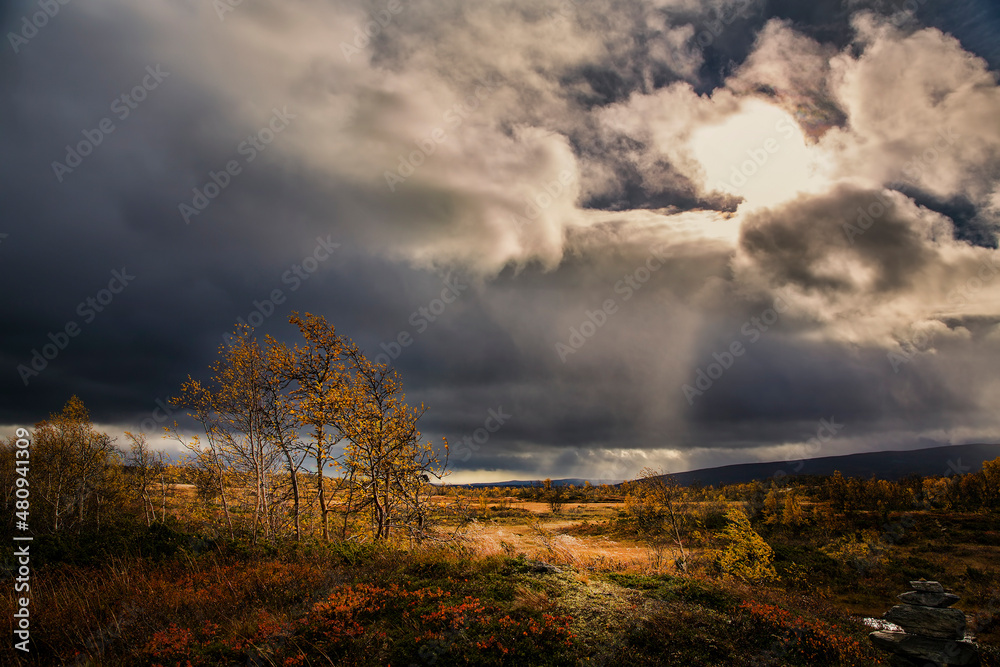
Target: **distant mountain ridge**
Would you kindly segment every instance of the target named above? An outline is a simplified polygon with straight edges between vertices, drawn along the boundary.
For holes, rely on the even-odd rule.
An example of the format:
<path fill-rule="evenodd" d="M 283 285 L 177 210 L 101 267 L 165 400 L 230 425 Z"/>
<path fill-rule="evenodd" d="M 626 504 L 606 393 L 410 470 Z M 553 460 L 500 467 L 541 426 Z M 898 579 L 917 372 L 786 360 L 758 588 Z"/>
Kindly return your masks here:
<path fill-rule="evenodd" d="M 984 462 L 1000 457 L 1000 444 L 968 444 L 942 446 L 922 449 L 872 452 L 781 462 L 739 464 L 677 473 L 672 475 L 681 485 L 688 486 L 697 482 L 704 486 L 741 483 L 778 477 L 797 475 L 831 475 L 838 470 L 844 477 L 872 478 L 895 480 L 913 474 L 923 476 L 960 474 L 980 471 Z"/>
<path fill-rule="evenodd" d="M 505 487 L 518 487 L 543 486 L 543 480 L 511 480 L 502 482 L 486 482 L 459 484 L 452 484 L 448 485 L 466 488 Z M 615 485 L 620 483 L 625 480 L 617 479 L 595 479 L 589 480 L 585 478 L 565 478 L 561 479 L 551 480 L 552 485 L 557 486 L 583 486 L 585 482 L 589 481 L 592 485 L 597 486 L 603 484 Z"/>
<path fill-rule="evenodd" d="M 744 483 L 796 475 L 832 475 L 836 470 L 846 477 L 872 478 L 895 480 L 913 474 L 923 476 L 960 474 L 980 471 L 984 462 L 1000 457 L 1000 444 L 973 444 L 940 446 L 922 449 L 882 451 L 787 461 L 739 464 L 708 468 L 671 474 L 681 485 L 688 486 L 698 483 L 703 486 Z M 464 488 L 541 486 L 542 480 L 512 480 L 503 482 L 456 484 Z M 586 480 L 595 485 L 620 483 L 624 480 L 612 480 L 576 478 L 552 480 L 556 486 L 582 486 Z"/>

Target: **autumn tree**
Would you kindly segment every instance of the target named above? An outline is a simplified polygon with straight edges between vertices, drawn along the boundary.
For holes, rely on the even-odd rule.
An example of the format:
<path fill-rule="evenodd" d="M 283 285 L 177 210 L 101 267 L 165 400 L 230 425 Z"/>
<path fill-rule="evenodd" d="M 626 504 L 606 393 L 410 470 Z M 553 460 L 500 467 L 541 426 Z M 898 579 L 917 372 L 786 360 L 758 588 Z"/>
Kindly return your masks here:
<path fill-rule="evenodd" d="M 772 525 L 780 523 L 782 516 L 782 506 L 778 497 L 778 491 L 776 487 L 772 486 L 768 492 L 764 499 L 762 512 L 765 524 Z"/>
<path fill-rule="evenodd" d="M 982 487 L 982 491 L 986 506 L 992 508 L 1000 508 L 1000 457 L 991 461 L 987 461 L 983 463 L 981 475 L 983 479 Z"/>
<path fill-rule="evenodd" d="M 796 489 L 791 488 L 786 492 L 785 496 L 781 518 L 782 525 L 791 529 L 796 532 L 807 523 L 808 519 L 807 515 L 799 500 Z"/>
<path fill-rule="evenodd" d="M 772 564 L 774 555 L 772 549 L 752 527 L 745 512 L 736 508 L 730 508 L 726 513 L 727 524 L 722 533 L 724 547 L 715 554 L 715 563 L 721 572 L 748 582 L 759 582 L 777 579 L 777 574 Z"/>
<path fill-rule="evenodd" d="M 545 499 L 549 506 L 552 513 L 556 514 L 561 512 L 565 503 L 565 493 L 562 487 L 552 482 L 551 478 L 546 478 L 543 482 L 543 486 L 545 493 Z"/>
<path fill-rule="evenodd" d="M 206 469 L 218 480 L 223 509 L 232 535 L 234 524 L 230 500 L 235 499 L 248 508 L 252 500 L 252 510 L 239 512 L 253 516 L 248 532 L 255 543 L 262 531 L 266 538 L 273 535 L 284 498 L 278 496 L 280 478 L 276 475 L 283 459 L 293 480 L 298 466 L 290 454 L 295 438 L 295 420 L 281 387 L 283 381 L 278 371 L 280 365 L 274 358 L 284 352 L 272 341 L 261 348 L 250 327 L 237 328 L 230 345 L 221 346 L 219 358 L 211 365 L 212 378 L 207 385 L 190 377 L 181 387 L 181 395 L 172 400 L 176 406 L 189 409 L 189 416 L 201 425 L 205 438 L 204 443 L 197 437 L 189 441 L 179 434 L 175 423 L 174 434 L 193 454 L 193 463 Z M 235 492 L 228 485 L 230 476 L 235 478 Z"/>
<path fill-rule="evenodd" d="M 373 363 L 350 341 L 344 340 L 344 355 L 348 363 L 348 370 L 343 387 L 344 396 L 339 408 L 337 428 L 346 441 L 343 454 L 337 463 L 349 481 L 351 494 L 358 498 L 356 509 L 369 512 L 373 540 L 387 540 L 397 528 L 403 528 L 420 540 L 424 535 L 430 479 L 443 477 L 446 473 L 448 448 L 446 441 L 442 456 L 438 454 L 430 443 L 420 443 L 420 433 L 415 425 L 425 411 L 424 407 L 407 406 L 398 374 L 386 364 Z"/>
<path fill-rule="evenodd" d="M 289 501 L 296 539 L 301 537 L 300 515 L 303 497 L 298 476 L 307 457 L 316 460 L 320 511 L 324 538 L 329 539 L 328 514 L 332 510 L 323 472 L 332 461 L 342 472 L 345 539 L 349 517 L 364 512 L 370 515 L 373 539 L 385 540 L 402 527 L 419 536 L 423 536 L 431 478 L 444 476 L 447 463 L 447 442 L 441 457 L 429 444 L 420 444 L 416 423 L 425 409 L 407 406 L 398 375 L 389 366 L 371 363 L 350 340 L 339 336 L 323 317 L 293 313 L 290 322 L 297 325 L 306 342 L 290 347 L 267 336 L 262 347 L 249 327 L 238 328 L 229 345 L 223 346 L 206 383 L 189 377 L 174 402 L 202 427 L 203 435 L 187 440 L 174 424 L 173 434 L 189 449 L 201 496 L 211 499 L 218 494 L 231 537 L 239 530 L 256 541 L 261 533 L 268 538 L 277 533 Z"/>
<path fill-rule="evenodd" d="M 847 482 L 840 471 L 834 471 L 826 486 L 827 495 L 832 507 L 839 512 L 843 512 L 849 510 L 849 498 L 850 490 Z"/>
<path fill-rule="evenodd" d="M 305 445 L 307 453 L 316 461 L 317 491 L 323 538 L 329 540 L 328 514 L 331 510 L 326 496 L 325 471 L 327 464 L 333 457 L 332 450 L 342 438 L 338 427 L 346 395 L 345 387 L 346 372 L 344 343 L 325 318 L 307 313 L 304 318 L 293 312 L 288 322 L 297 326 L 305 340 L 305 344 L 295 344 L 288 354 L 280 359 L 279 371 L 289 384 L 294 417 L 299 425 L 308 428 L 311 438 Z M 344 533 L 346 529 L 347 512 L 345 512 Z"/>
<path fill-rule="evenodd" d="M 285 466 L 284 470 L 288 475 L 293 505 L 292 514 L 296 541 L 301 540 L 301 497 L 298 475 L 306 454 L 301 446 L 297 429 L 299 422 L 295 410 L 294 399 L 285 391 L 291 380 L 285 376 L 283 371 L 293 363 L 293 353 L 287 346 L 268 336 L 263 353 L 265 368 L 262 378 L 261 392 L 264 400 L 263 411 L 267 432 L 284 459 Z"/>
<path fill-rule="evenodd" d="M 635 519 L 640 532 L 655 542 L 667 535 L 681 555 L 675 560 L 677 567 L 683 571 L 687 571 L 687 554 L 681 534 L 682 517 L 680 503 L 682 496 L 681 488 L 674 478 L 663 471 L 646 467 L 642 469 L 637 480 L 630 485 L 626 501 L 626 509 Z"/>
<path fill-rule="evenodd" d="M 39 514 L 47 528 L 54 532 L 73 527 L 81 528 L 92 520 L 99 528 L 101 517 L 101 508 L 105 506 L 120 507 L 125 499 L 120 452 L 114 447 L 114 439 L 94 428 L 87 409 L 77 396 L 72 396 L 61 411 L 36 424 L 33 436 L 31 461 L 33 497 L 40 497 L 42 510 Z"/>
<path fill-rule="evenodd" d="M 130 443 L 130 450 L 126 459 L 128 474 L 126 478 L 128 487 L 132 494 L 142 505 L 144 517 L 148 527 L 156 518 L 156 510 L 150 491 L 150 486 L 159 480 L 161 488 L 161 493 L 165 493 L 163 476 L 165 467 L 162 452 L 154 453 L 150 448 L 144 434 L 134 434 L 130 432 L 124 432 Z M 165 515 L 161 515 L 161 520 L 165 520 Z"/>

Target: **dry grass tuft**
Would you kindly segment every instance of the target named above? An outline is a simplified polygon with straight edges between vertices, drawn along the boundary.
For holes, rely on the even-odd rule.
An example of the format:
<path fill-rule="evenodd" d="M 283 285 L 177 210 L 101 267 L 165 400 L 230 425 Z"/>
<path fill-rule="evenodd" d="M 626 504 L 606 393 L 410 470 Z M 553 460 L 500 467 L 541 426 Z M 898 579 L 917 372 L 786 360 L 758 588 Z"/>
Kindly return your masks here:
<path fill-rule="evenodd" d="M 547 612 L 552 610 L 553 604 L 548 595 L 543 591 L 537 591 L 520 584 L 515 590 L 515 597 L 512 606 L 513 609 L 523 609 L 534 612 Z"/>

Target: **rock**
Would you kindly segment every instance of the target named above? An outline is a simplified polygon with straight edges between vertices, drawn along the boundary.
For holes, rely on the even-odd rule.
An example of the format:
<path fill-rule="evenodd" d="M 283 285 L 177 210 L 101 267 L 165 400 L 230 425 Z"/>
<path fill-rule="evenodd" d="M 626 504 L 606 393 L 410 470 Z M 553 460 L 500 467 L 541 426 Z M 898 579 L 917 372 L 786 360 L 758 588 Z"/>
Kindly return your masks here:
<path fill-rule="evenodd" d="M 964 613 L 956 609 L 928 607 L 906 604 L 895 606 L 886 613 L 883 618 L 901 627 L 908 633 L 930 637 L 959 640 L 964 638 L 966 621 Z"/>
<path fill-rule="evenodd" d="M 912 589 L 919 592 L 940 593 L 945 593 L 943 586 L 939 582 L 933 581 L 919 580 L 909 582 Z"/>
<path fill-rule="evenodd" d="M 890 653 L 890 664 L 894 667 L 926 667 L 931 664 L 941 666 L 964 666 L 975 667 L 980 665 L 979 648 L 974 642 L 964 640 L 966 623 L 964 612 L 950 608 L 960 597 L 946 592 L 939 582 L 920 580 L 909 582 L 913 590 L 898 596 L 904 604 L 894 606 L 882 617 L 887 621 L 901 627 L 903 631 L 893 630 L 881 630 L 870 633 L 869 637 L 874 646 Z"/>
<path fill-rule="evenodd" d="M 943 642 L 936 639 L 911 635 L 901 632 L 876 631 L 869 635 L 871 642 L 877 647 L 901 658 L 897 663 L 901 665 L 913 664 L 921 666 L 929 662 L 941 665 L 970 666 L 979 664 L 978 649 L 974 643 L 967 641 L 951 641 Z"/>
<path fill-rule="evenodd" d="M 959 596 L 949 593 L 940 593 L 913 591 L 909 591 L 898 596 L 904 603 L 914 605 L 919 605 L 931 607 L 949 607 L 960 599 Z"/>
<path fill-rule="evenodd" d="M 883 615 L 884 619 L 900 627 L 908 633 L 923 636 L 944 639 L 963 639 L 966 623 L 964 613 L 956 609 L 931 607 L 918 605 L 903 604 L 895 606 Z"/>
<path fill-rule="evenodd" d="M 531 566 L 530 571 L 534 573 L 540 573 L 547 574 L 560 573 L 561 571 L 558 567 L 544 562 L 538 561 Z"/>

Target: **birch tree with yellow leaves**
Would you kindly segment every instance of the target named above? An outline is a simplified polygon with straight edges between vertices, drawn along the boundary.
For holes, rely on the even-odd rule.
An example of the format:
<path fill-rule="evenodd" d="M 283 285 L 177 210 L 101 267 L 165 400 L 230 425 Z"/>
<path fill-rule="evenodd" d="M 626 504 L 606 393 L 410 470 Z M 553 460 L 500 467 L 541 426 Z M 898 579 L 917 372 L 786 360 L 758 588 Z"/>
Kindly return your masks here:
<path fill-rule="evenodd" d="M 345 340 L 344 355 L 348 362 L 348 374 L 343 388 L 344 396 L 339 408 L 338 427 L 347 442 L 342 457 L 336 462 L 349 480 L 349 491 L 355 505 L 347 510 L 366 512 L 370 518 L 372 538 L 377 541 L 389 539 L 398 528 L 419 540 L 425 536 L 431 478 L 440 479 L 446 475 L 448 448 L 446 440 L 440 454 L 428 443 L 419 443 L 421 435 L 416 426 L 426 407 L 410 407 L 406 403 L 398 373 L 386 364 L 372 363 L 350 340 Z"/>
<path fill-rule="evenodd" d="M 276 537 L 287 521 L 287 504 L 297 540 L 303 535 L 300 523 L 302 500 L 299 473 L 306 458 L 315 459 L 318 482 L 317 496 L 324 539 L 329 539 L 328 514 L 339 509 L 343 515 L 341 538 L 347 538 L 351 517 L 365 516 L 373 541 L 386 540 L 400 532 L 421 540 L 425 535 L 432 478 L 444 477 L 447 465 L 447 441 L 440 453 L 429 443 L 421 443 L 416 424 L 426 408 L 407 406 L 398 374 L 387 365 L 373 363 L 347 337 L 339 336 L 323 316 L 291 314 L 290 323 L 297 325 L 305 341 L 290 348 L 268 336 L 261 347 L 249 326 L 237 329 L 230 345 L 222 347 L 206 383 L 189 377 L 173 404 L 189 409 L 188 415 L 201 426 L 204 436 L 185 440 L 174 424 L 174 434 L 192 453 L 192 462 L 221 499 L 222 512 L 231 536 L 239 533 L 252 539 Z M 331 463 L 342 472 L 334 489 L 328 489 L 324 473 Z"/>
<path fill-rule="evenodd" d="M 278 371 L 284 350 L 270 338 L 266 347 L 261 347 L 248 326 L 236 329 L 231 345 L 221 347 L 219 357 L 210 368 L 212 375 L 208 385 L 190 377 L 181 387 L 181 395 L 173 401 L 175 405 L 190 409 L 189 416 L 199 423 L 205 435 L 205 442 L 197 437 L 189 441 L 174 431 L 176 437 L 192 452 L 195 464 L 206 467 L 217 476 L 224 514 L 231 533 L 237 528 L 249 534 L 254 543 L 261 536 L 272 537 L 282 522 L 284 495 L 281 488 L 282 478 L 278 473 L 283 459 L 290 475 L 296 525 L 298 508 L 297 481 L 298 463 L 292 453 L 297 437 L 291 404 L 283 390 L 284 380 Z"/>
<path fill-rule="evenodd" d="M 279 372 L 288 381 L 294 417 L 299 425 L 308 429 L 310 440 L 304 443 L 304 450 L 316 461 L 317 497 L 324 541 L 330 539 L 328 515 L 332 511 L 327 495 L 327 484 L 324 472 L 333 456 L 332 450 L 343 437 L 338 426 L 345 396 L 346 368 L 344 354 L 344 342 L 324 317 L 306 313 L 304 318 L 294 311 L 288 321 L 297 326 L 306 342 L 302 345 L 296 344 L 280 361 Z"/>
<path fill-rule="evenodd" d="M 102 507 L 120 507 L 125 490 L 122 474 L 121 454 L 114 445 L 114 439 L 95 429 L 87 409 L 79 398 L 73 395 L 61 411 L 36 424 L 33 436 L 31 463 L 33 492 L 41 499 L 38 524 L 55 533 L 68 527 L 80 529 L 87 523 L 100 524 Z"/>

